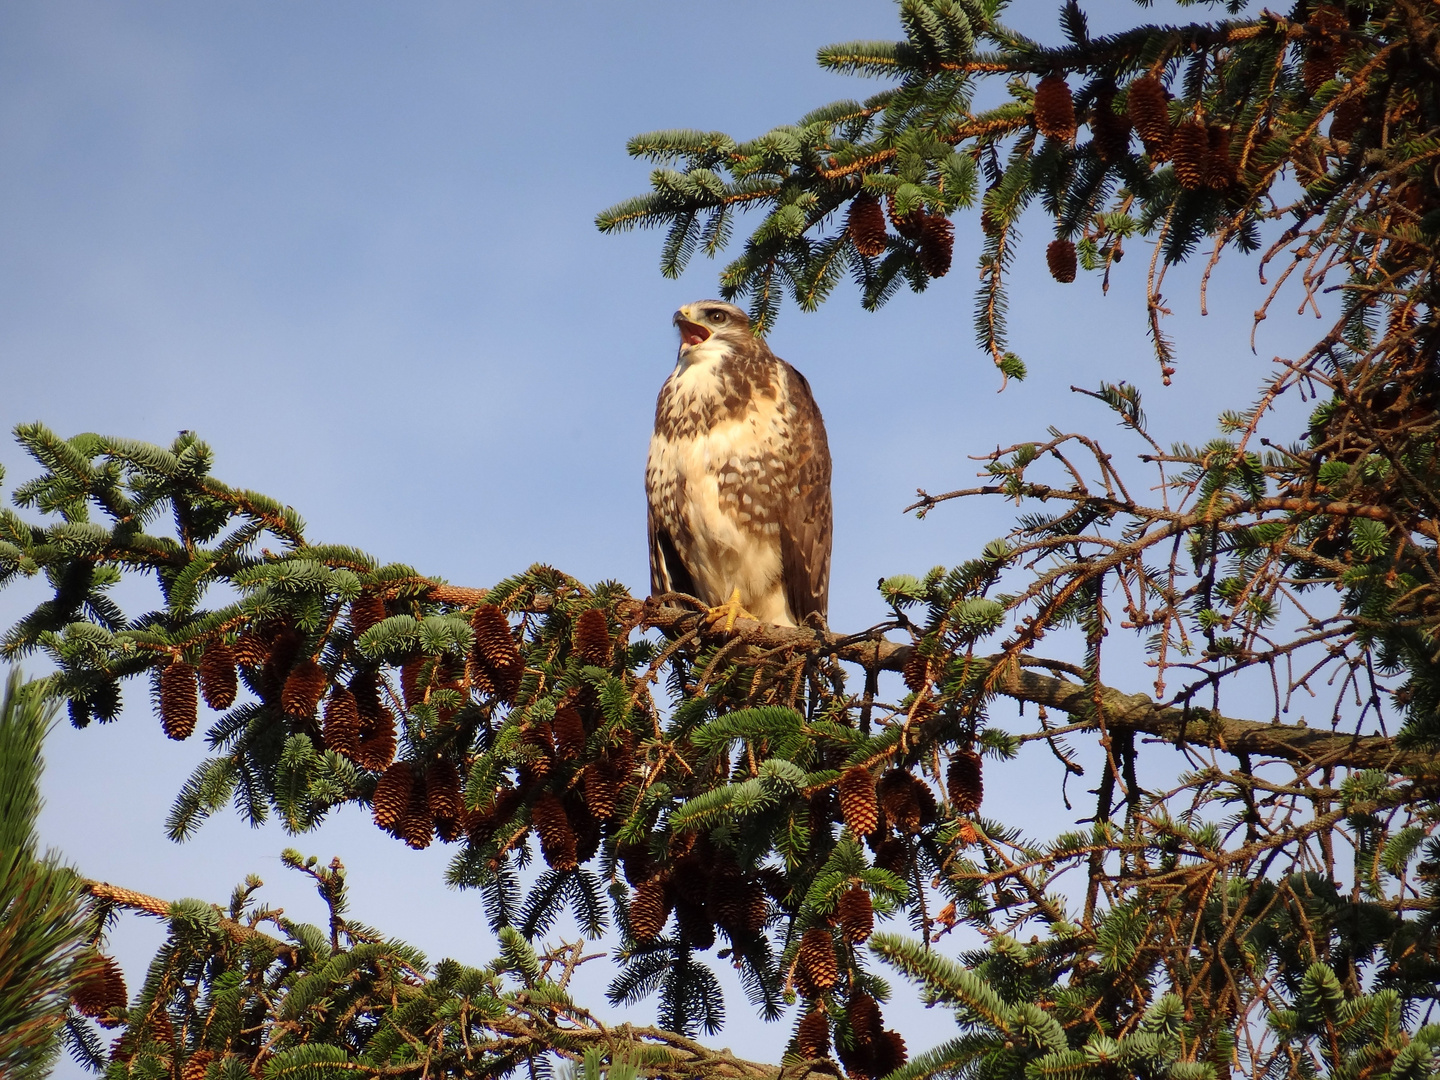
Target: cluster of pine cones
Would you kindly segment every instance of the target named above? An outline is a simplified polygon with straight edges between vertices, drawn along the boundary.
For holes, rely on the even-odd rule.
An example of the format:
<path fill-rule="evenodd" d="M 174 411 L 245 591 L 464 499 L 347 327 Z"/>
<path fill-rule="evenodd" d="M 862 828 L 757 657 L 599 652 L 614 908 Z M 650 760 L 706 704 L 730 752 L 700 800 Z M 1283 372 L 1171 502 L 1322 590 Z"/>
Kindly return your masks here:
<path fill-rule="evenodd" d="M 744 874 L 727 853 L 715 847 L 707 836 L 690 833 L 672 834 L 665 862 L 659 866 L 644 843 L 622 845 L 618 853 L 624 876 L 633 889 L 629 905 L 629 924 L 632 937 L 644 944 L 658 939 L 673 912 L 679 937 L 688 947 L 702 951 L 714 946 L 717 928 L 725 933 L 735 947 L 743 949 L 757 938 L 770 916 L 772 899 L 781 900 L 786 888 L 783 875 L 774 871 Z"/>
<path fill-rule="evenodd" d="M 952 262 L 954 242 L 953 225 L 945 215 L 929 213 L 923 209 L 903 215 L 897 213 L 893 195 L 888 196 L 883 211 L 877 196 L 863 191 L 851 201 L 847 221 L 847 232 L 857 251 L 867 257 L 877 257 L 885 253 L 889 245 L 886 218 L 887 213 L 895 232 L 916 245 L 917 258 L 925 272 L 931 277 L 940 277 L 948 273 Z"/>

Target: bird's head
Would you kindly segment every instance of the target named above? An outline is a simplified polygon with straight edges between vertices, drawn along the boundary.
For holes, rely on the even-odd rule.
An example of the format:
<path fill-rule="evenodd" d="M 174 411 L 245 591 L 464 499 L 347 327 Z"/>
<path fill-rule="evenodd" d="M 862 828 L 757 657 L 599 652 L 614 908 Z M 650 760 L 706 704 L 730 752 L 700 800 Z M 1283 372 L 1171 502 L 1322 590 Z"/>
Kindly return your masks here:
<path fill-rule="evenodd" d="M 680 333 L 679 357 L 683 363 L 694 363 L 704 359 L 719 359 L 733 350 L 753 341 L 749 318 L 739 307 L 717 300 L 701 300 L 681 307 L 674 315 L 673 321 Z"/>

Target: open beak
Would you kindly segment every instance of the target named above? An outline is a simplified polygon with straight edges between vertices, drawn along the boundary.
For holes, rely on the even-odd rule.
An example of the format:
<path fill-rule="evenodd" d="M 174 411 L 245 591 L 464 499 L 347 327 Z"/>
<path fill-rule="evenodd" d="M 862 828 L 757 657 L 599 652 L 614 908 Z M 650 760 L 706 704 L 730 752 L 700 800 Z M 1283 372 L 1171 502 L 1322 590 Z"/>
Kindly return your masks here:
<path fill-rule="evenodd" d="M 688 320 L 676 314 L 674 321 L 680 332 L 683 346 L 693 346 L 703 343 L 711 336 L 711 331 L 701 325 Z"/>

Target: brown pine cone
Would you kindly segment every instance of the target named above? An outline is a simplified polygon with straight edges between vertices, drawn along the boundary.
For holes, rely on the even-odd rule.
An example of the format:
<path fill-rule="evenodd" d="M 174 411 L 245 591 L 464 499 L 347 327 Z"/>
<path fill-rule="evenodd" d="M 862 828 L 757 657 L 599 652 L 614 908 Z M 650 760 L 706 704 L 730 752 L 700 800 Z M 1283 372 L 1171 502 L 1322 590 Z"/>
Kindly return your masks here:
<path fill-rule="evenodd" d="M 519 662 L 521 657 L 505 615 L 497 605 L 483 604 L 477 607 L 471 616 L 471 625 L 474 632 L 474 650 L 477 656 L 483 660 L 494 670 L 507 668 Z"/>
<path fill-rule="evenodd" d="M 862 990 L 852 992 L 846 1007 L 846 1018 L 854 1040 L 859 1046 L 870 1048 L 883 1037 L 883 1019 L 878 1004 L 872 996 Z"/>
<path fill-rule="evenodd" d="M 635 887 L 629 908 L 629 921 L 632 934 L 638 942 L 647 942 L 655 940 L 663 930 L 668 911 L 665 883 L 661 877 L 654 877 L 641 882 Z"/>
<path fill-rule="evenodd" d="M 376 593 L 364 593 L 351 602 L 349 612 L 350 631 L 357 638 L 387 617 L 387 611 L 384 600 Z"/>
<path fill-rule="evenodd" d="M 598 852 L 603 835 L 602 822 L 590 812 L 579 792 L 572 789 L 562 801 L 576 836 L 576 855 L 577 863 L 582 864 L 589 862 Z"/>
<path fill-rule="evenodd" d="M 905 1041 L 899 1033 L 893 1030 L 885 1030 L 881 1038 L 875 1041 L 872 1057 L 875 1075 L 882 1077 L 898 1069 L 906 1063 L 908 1054 Z"/>
<path fill-rule="evenodd" d="M 366 722 L 363 717 L 357 750 L 354 760 L 358 766 L 373 771 L 381 771 L 388 767 L 394 759 L 397 748 L 397 742 L 394 715 L 382 707 L 380 716 Z"/>
<path fill-rule="evenodd" d="M 900 235 L 913 241 L 919 241 L 921 234 L 921 221 L 924 215 L 923 209 L 903 216 L 898 214 L 896 200 L 893 193 L 886 193 L 886 210 L 891 224 Z"/>
<path fill-rule="evenodd" d="M 542 855 L 551 868 L 562 871 L 574 869 L 578 864 L 576 850 L 576 835 L 562 804 L 554 795 L 547 792 L 538 797 L 531 809 L 531 821 L 540 839 Z"/>
<path fill-rule="evenodd" d="M 405 810 L 395 828 L 395 834 L 414 850 L 423 850 L 429 846 L 435 834 L 435 822 L 429 810 L 423 784 L 416 784 L 412 787 Z"/>
<path fill-rule="evenodd" d="M 1208 147 L 1204 170 L 1204 184 L 1213 190 L 1224 191 L 1234 185 L 1238 178 L 1236 163 L 1232 162 L 1230 153 L 1231 135 L 1229 127 L 1211 125 L 1207 131 Z"/>
<path fill-rule="evenodd" d="M 1117 114 L 1112 107 L 1114 92 L 1112 88 L 1098 94 L 1092 109 L 1090 128 L 1095 147 L 1102 160 L 1111 163 L 1124 159 L 1128 152 L 1132 126 L 1129 117 Z"/>
<path fill-rule="evenodd" d="M 918 260 L 929 277 L 938 278 L 947 274 L 952 264 L 954 241 L 953 224 L 944 215 L 921 214 Z"/>
<path fill-rule="evenodd" d="M 582 775 L 582 787 L 586 803 L 591 813 L 599 820 L 609 820 L 615 814 L 618 792 L 618 787 L 605 761 L 601 760 L 586 766 Z"/>
<path fill-rule="evenodd" d="M 983 777 L 982 760 L 979 754 L 971 748 L 956 752 L 952 757 L 947 772 L 947 787 L 951 804 L 958 814 L 972 815 L 980 808 L 983 798 Z"/>
<path fill-rule="evenodd" d="M 1171 141 L 1170 151 L 1174 164 L 1175 175 L 1182 188 L 1191 191 L 1198 190 L 1205 185 L 1209 147 L 1209 136 L 1205 125 L 1196 119 L 1178 125 Z"/>
<path fill-rule="evenodd" d="M 702 952 L 713 946 L 716 938 L 715 926 L 705 908 L 681 897 L 677 897 L 674 907 L 677 927 L 681 938 L 692 948 Z"/>
<path fill-rule="evenodd" d="M 887 770 L 877 785 L 876 792 L 887 817 L 897 829 L 908 832 L 917 832 L 921 824 L 921 804 L 916 788 L 917 780 L 907 771 L 898 767 Z"/>
<path fill-rule="evenodd" d="M 907 688 L 914 692 L 918 692 L 929 684 L 929 660 L 918 649 L 914 649 L 906 659 L 902 669 L 903 680 Z"/>
<path fill-rule="evenodd" d="M 847 216 L 847 232 L 856 249 L 861 255 L 872 258 L 884 254 L 887 246 L 887 231 L 885 218 L 878 199 L 872 194 L 863 191 L 851 201 Z"/>
<path fill-rule="evenodd" d="M 1076 132 L 1076 120 L 1072 95 L 1064 77 L 1052 74 L 1042 78 L 1037 86 L 1034 98 L 1034 115 L 1037 128 L 1042 134 L 1068 144 L 1074 137 Z"/>
<path fill-rule="evenodd" d="M 436 820 L 457 821 L 462 817 L 464 804 L 460 776 L 455 764 L 447 758 L 440 758 L 430 764 L 425 774 L 425 795 L 428 811 Z"/>
<path fill-rule="evenodd" d="M 867 890 L 857 882 L 840 897 L 837 912 L 843 937 L 852 944 L 863 944 L 873 932 L 874 921 L 872 900 Z"/>
<path fill-rule="evenodd" d="M 285 681 L 281 699 L 283 709 L 288 715 L 299 718 L 312 718 L 327 689 L 328 678 L 323 668 L 312 658 L 307 657 L 299 661 L 290 672 Z"/>
<path fill-rule="evenodd" d="M 609 667 L 612 659 L 612 649 L 607 618 L 603 609 L 593 608 L 585 610 L 577 619 L 574 631 L 574 650 L 585 663 L 598 667 Z"/>
<path fill-rule="evenodd" d="M 123 975 L 117 962 L 108 955 L 95 953 L 79 966 L 80 974 L 71 987 L 70 998 L 77 1012 L 84 1016 L 95 1018 L 103 1017 L 113 1009 L 124 1008 L 128 1002 L 128 994 Z"/>
<path fill-rule="evenodd" d="M 240 634 L 235 643 L 234 653 L 237 664 L 249 668 L 259 668 L 265 664 L 270 654 L 269 644 L 264 635 L 254 628 L 250 628 Z"/>
<path fill-rule="evenodd" d="M 891 837 L 881 842 L 874 854 L 874 865 L 895 875 L 903 880 L 907 877 L 909 869 L 909 856 L 904 842 L 897 838 Z"/>
<path fill-rule="evenodd" d="M 617 849 L 617 854 L 626 882 L 636 889 L 644 882 L 655 876 L 654 861 L 647 845 L 643 842 L 621 844 Z"/>
<path fill-rule="evenodd" d="M 845 824 L 856 837 L 867 836 L 875 830 L 879 822 L 879 814 L 875 782 L 873 777 L 863 764 L 852 767 L 843 774 L 838 783 L 838 799 Z"/>
<path fill-rule="evenodd" d="M 351 691 L 345 687 L 336 684 L 324 709 L 323 740 L 326 747 L 354 761 L 359 753 L 359 743 L 361 728 L 361 721 L 355 697 Z"/>
<path fill-rule="evenodd" d="M 293 627 L 283 625 L 271 636 L 268 655 L 262 668 L 261 691 L 266 701 L 273 704 L 282 699 L 284 686 L 288 675 L 300 651 L 301 637 Z"/>
<path fill-rule="evenodd" d="M 801 939 L 798 952 L 798 965 L 809 985 L 817 993 L 822 994 L 833 988 L 838 980 L 838 970 L 833 939 L 829 930 L 823 927 L 813 927 L 805 932 Z"/>
<path fill-rule="evenodd" d="M 228 643 L 221 639 L 210 644 L 203 653 L 199 667 L 199 681 L 201 693 L 206 703 L 212 710 L 223 711 L 231 707 L 235 700 L 238 689 L 235 651 Z"/>
<path fill-rule="evenodd" d="M 1354 95 L 1341 102 L 1334 110 L 1329 131 L 1329 138 L 1343 142 L 1351 142 L 1365 117 L 1365 101 L 1360 95 Z"/>
<path fill-rule="evenodd" d="M 580 757 L 586 746 L 586 734 L 583 720 L 578 710 L 573 705 L 567 704 L 557 710 L 552 726 L 555 748 L 558 757 L 563 760 L 574 760 Z"/>
<path fill-rule="evenodd" d="M 1172 132 L 1172 126 L 1169 118 L 1168 97 L 1159 80 L 1150 74 L 1134 80 L 1129 86 L 1127 97 L 1127 112 L 1136 132 L 1155 161 L 1163 161 L 1167 155 Z"/>
<path fill-rule="evenodd" d="M 801 1020 L 796 1030 L 796 1044 L 799 1056 L 807 1061 L 825 1057 L 829 1050 L 829 1023 L 825 1012 L 817 1006 L 810 1009 Z"/>
<path fill-rule="evenodd" d="M 198 701 L 195 668 L 177 657 L 162 670 L 159 679 L 159 712 L 165 734 L 172 740 L 183 741 L 193 733 L 197 722 Z"/>
<path fill-rule="evenodd" d="M 1077 272 L 1077 256 L 1075 244 L 1071 240 L 1064 238 L 1057 238 L 1048 245 L 1046 251 L 1046 259 L 1049 270 L 1055 280 L 1061 283 L 1070 283 L 1075 280 Z"/>
<path fill-rule="evenodd" d="M 181 1080 L 205 1080 L 209 1066 L 214 1059 L 214 1053 L 206 1049 L 201 1049 L 193 1052 L 186 1061 L 181 1071 Z"/>
<path fill-rule="evenodd" d="M 409 762 L 398 761 L 389 765 L 378 781 L 372 799 L 373 820 L 378 827 L 387 831 L 395 831 L 398 824 L 405 815 L 409 806 L 414 785 L 414 774 Z"/>

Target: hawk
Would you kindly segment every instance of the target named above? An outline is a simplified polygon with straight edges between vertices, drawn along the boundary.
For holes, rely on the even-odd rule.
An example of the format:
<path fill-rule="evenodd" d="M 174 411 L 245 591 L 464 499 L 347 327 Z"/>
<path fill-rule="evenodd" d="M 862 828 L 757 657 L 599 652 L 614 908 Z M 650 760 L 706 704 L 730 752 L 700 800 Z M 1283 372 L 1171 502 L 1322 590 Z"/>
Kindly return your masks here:
<path fill-rule="evenodd" d="M 681 336 L 677 364 L 660 391 L 645 475 L 652 592 L 683 592 L 701 599 L 716 616 L 727 613 L 729 626 L 740 613 L 776 625 L 797 626 L 812 616 L 826 617 L 832 541 L 831 462 L 822 418 L 805 377 L 776 355 L 752 332 L 747 314 L 731 304 L 705 299 L 680 308 L 672 318 Z"/>

